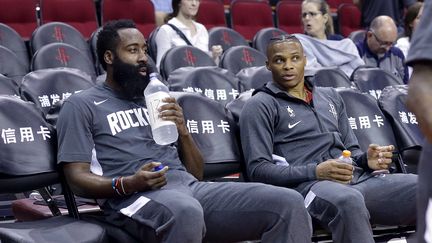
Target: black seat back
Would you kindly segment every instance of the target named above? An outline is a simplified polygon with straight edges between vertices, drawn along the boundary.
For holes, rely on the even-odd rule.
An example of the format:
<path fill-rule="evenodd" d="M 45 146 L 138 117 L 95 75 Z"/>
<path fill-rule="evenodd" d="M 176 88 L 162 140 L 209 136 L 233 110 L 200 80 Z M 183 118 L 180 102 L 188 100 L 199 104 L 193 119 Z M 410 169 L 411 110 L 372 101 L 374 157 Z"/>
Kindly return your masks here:
<path fill-rule="evenodd" d="M 0 23 L 0 46 L 3 46 L 7 48 L 13 52 L 24 65 L 28 68 L 29 66 L 29 55 L 24 41 L 22 38 L 16 31 L 6 24 Z"/>
<path fill-rule="evenodd" d="M 338 68 L 325 68 L 318 70 L 315 74 L 313 79 L 313 83 L 315 86 L 330 87 L 335 87 L 333 88 L 342 87 L 350 88 L 353 86 L 352 83 L 349 78 L 343 71 Z"/>
<path fill-rule="evenodd" d="M 94 85 L 90 76 L 87 74 L 77 69 L 69 68 L 54 68 L 50 69 L 43 69 L 31 72 L 24 76 L 22 84 L 20 88 L 20 92 L 23 99 L 35 103 L 38 108 L 42 111 L 45 116 L 49 113 L 51 109 L 56 109 L 56 104 L 66 99 L 73 94 L 89 88 Z"/>
<path fill-rule="evenodd" d="M 383 89 L 388 86 L 395 85 L 399 85 L 403 84 L 402 80 L 401 80 L 394 75 L 385 70 L 379 68 L 373 67 L 358 67 L 351 75 L 351 79 L 355 84 L 361 92 L 369 93 L 377 99 L 378 99 Z"/>
<path fill-rule="evenodd" d="M 1 46 L 0 47 L 0 74 L 12 79 L 18 84 L 22 83 L 21 82 L 22 77 L 28 72 L 28 68 L 12 51 L 5 47 Z"/>
<path fill-rule="evenodd" d="M 160 73 L 166 81 L 171 72 L 178 68 L 183 67 L 190 66 L 194 67 L 209 66 L 216 66 L 216 65 L 212 58 L 208 54 L 196 47 L 190 46 L 178 46 L 172 48 L 165 53 L 161 60 L 160 67 Z"/>
<path fill-rule="evenodd" d="M 171 73 L 167 81 L 170 91 L 179 91 L 199 93 L 224 105 L 228 102 L 236 98 L 239 93 L 237 89 L 238 83 L 238 78 L 233 74 L 227 70 L 214 66 L 210 66 L 206 67 L 185 67 L 177 69 Z"/>
<path fill-rule="evenodd" d="M 19 91 L 18 86 L 15 81 L 1 74 L 0 75 L 0 94 L 3 95 L 15 95 L 19 97 Z"/>
<path fill-rule="evenodd" d="M 256 33 L 252 41 L 252 47 L 265 54 L 267 53 L 267 47 L 271 39 L 271 38 L 283 35 L 289 34 L 285 31 L 281 29 L 272 27 L 268 27 L 262 29 Z"/>
<path fill-rule="evenodd" d="M 204 179 L 213 179 L 229 175 L 240 172 L 240 163 L 242 160 L 241 152 L 237 138 L 238 128 L 231 113 L 225 109 L 223 105 L 217 102 L 198 94 L 183 92 L 173 92 L 172 94 L 177 100 L 181 107 L 182 107 L 187 127 L 204 158 L 205 163 L 204 174 Z"/>
<path fill-rule="evenodd" d="M 239 90 L 240 92 L 244 92 L 248 90 L 256 89 L 261 87 L 266 83 L 270 81 L 272 81 L 272 73 L 265 67 L 267 66 L 257 66 L 255 67 L 244 68 L 242 69 L 235 75 L 239 78 Z"/>
<path fill-rule="evenodd" d="M 231 28 L 219 26 L 220 27 L 214 27 L 209 30 L 209 50 L 212 46 L 217 45 L 221 45 L 224 51 L 225 51 L 231 47 L 236 46 L 247 46 L 249 45 L 245 38 L 239 33 L 232 29 Z"/>
<path fill-rule="evenodd" d="M 64 67 L 80 69 L 88 74 L 94 79 L 96 78 L 96 71 L 93 63 L 89 57 L 73 46 L 69 44 L 63 43 L 51 43 L 41 47 L 33 56 L 31 64 L 31 70 L 36 70 L 49 68 Z"/>
<path fill-rule="evenodd" d="M 221 67 L 229 70 L 236 75 L 241 69 L 246 68 L 257 66 L 264 66 L 267 59 L 265 55 L 259 51 L 251 47 L 247 46 L 234 46 L 225 51 L 221 57 L 219 65 Z"/>

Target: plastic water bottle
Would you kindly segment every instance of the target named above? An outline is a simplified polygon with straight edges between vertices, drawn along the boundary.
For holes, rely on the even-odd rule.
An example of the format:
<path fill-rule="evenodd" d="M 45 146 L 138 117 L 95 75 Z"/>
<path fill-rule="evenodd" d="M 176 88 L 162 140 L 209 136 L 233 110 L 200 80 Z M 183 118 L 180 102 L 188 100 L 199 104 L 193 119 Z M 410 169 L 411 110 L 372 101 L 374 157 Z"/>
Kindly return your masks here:
<path fill-rule="evenodd" d="M 162 100 L 169 96 L 169 91 L 167 87 L 159 80 L 156 73 L 150 73 L 150 81 L 145 90 L 144 89 L 144 94 L 146 102 L 147 109 L 149 114 L 150 123 L 152 130 L 153 138 L 156 143 L 161 145 L 165 145 L 170 144 L 174 142 L 178 139 L 178 133 L 177 128 L 175 123 L 171 121 L 162 120 L 159 116 L 159 107 L 165 104 Z"/>
<path fill-rule="evenodd" d="M 341 153 L 343 154 L 337 159 L 341 162 L 345 163 L 352 164 L 351 152 L 349 150 L 345 150 Z"/>

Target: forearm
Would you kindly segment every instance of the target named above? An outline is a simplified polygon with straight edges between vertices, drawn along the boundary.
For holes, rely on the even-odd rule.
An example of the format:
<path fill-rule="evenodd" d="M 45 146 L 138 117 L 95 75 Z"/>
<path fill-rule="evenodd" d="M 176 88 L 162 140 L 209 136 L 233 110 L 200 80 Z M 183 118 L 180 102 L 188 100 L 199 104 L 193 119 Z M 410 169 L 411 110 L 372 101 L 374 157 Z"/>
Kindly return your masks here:
<path fill-rule="evenodd" d="M 179 150 L 180 158 L 182 162 L 186 168 L 188 172 L 195 176 L 199 180 L 203 180 L 203 167 L 204 165 L 203 158 L 192 137 L 189 132 L 183 135 L 179 134 Z"/>
<path fill-rule="evenodd" d="M 316 179 L 316 164 L 299 165 L 295 166 L 291 165 L 287 166 L 273 164 L 272 162 L 260 161 L 255 161 L 257 162 L 252 162 L 250 166 L 248 166 L 248 174 L 251 180 L 254 181 L 270 184 L 278 186 L 293 187 L 303 182 L 311 181 Z"/>

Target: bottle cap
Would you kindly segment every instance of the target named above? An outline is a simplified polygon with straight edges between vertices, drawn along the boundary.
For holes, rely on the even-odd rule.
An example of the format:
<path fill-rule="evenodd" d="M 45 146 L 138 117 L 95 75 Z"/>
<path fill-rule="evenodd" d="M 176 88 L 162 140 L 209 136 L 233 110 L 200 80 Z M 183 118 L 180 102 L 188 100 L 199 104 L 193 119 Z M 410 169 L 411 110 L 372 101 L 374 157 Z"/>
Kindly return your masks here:
<path fill-rule="evenodd" d="M 165 166 L 161 164 L 153 168 L 153 171 L 158 171 L 163 169 L 164 167 Z"/>
<path fill-rule="evenodd" d="M 345 157 L 350 157 L 351 155 L 351 151 L 347 150 L 345 150 L 342 152 L 342 156 Z"/>

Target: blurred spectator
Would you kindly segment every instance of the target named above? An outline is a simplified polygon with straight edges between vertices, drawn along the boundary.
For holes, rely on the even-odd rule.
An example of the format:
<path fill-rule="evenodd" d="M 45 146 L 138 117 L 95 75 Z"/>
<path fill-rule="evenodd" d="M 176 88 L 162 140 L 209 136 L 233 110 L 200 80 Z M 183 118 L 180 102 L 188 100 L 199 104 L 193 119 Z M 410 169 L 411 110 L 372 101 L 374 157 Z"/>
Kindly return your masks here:
<path fill-rule="evenodd" d="M 393 45 L 397 39 L 397 29 L 395 23 L 391 17 L 387 16 L 378 16 L 372 21 L 369 29 L 366 34 L 365 39 L 356 43 L 359 54 L 367 65 L 377 67 L 388 71 L 401 79 L 404 83 L 408 83 L 408 69 L 405 63 L 405 57 L 401 50 Z"/>
<path fill-rule="evenodd" d="M 406 13 L 404 20 L 404 31 L 405 36 L 398 39 L 398 40 L 395 46 L 402 50 L 403 54 L 404 52 L 405 57 L 407 57 L 409 46 L 410 48 L 410 42 L 412 34 L 416 28 L 418 24 L 422 14 L 423 10 L 423 3 L 421 2 L 417 2 L 409 7 Z"/>
<path fill-rule="evenodd" d="M 165 53 L 174 46 L 191 45 L 196 47 L 208 53 L 217 61 L 223 50 L 220 45 L 212 46 L 211 52 L 209 52 L 208 44 L 209 38 L 208 33 L 204 25 L 193 20 L 198 12 L 200 1 L 198 0 L 172 0 L 172 6 L 173 12 L 168 17 L 168 22 L 161 26 L 156 36 L 157 50 L 157 56 L 156 61 L 158 69 L 159 68 L 161 60 Z"/>
<path fill-rule="evenodd" d="M 378 16 L 385 15 L 390 16 L 395 22 L 399 29 L 400 34 L 403 30 L 403 17 L 404 9 L 407 8 L 416 2 L 416 0 L 353 0 L 353 3 L 357 5 L 360 10 L 362 14 L 361 21 L 362 27 L 369 27 L 373 19 Z"/>
<path fill-rule="evenodd" d="M 155 10 L 155 17 L 156 25 L 158 26 L 162 26 L 160 25 L 164 24 L 165 19 L 173 10 L 171 4 L 171 0 L 151 0 L 154 6 Z"/>
<path fill-rule="evenodd" d="M 304 0 L 302 4 L 302 21 L 305 34 L 320 39 L 339 40 L 343 39 L 343 36 L 334 33 L 334 29 L 332 17 L 330 14 L 330 9 L 328 5 L 325 0 Z"/>

